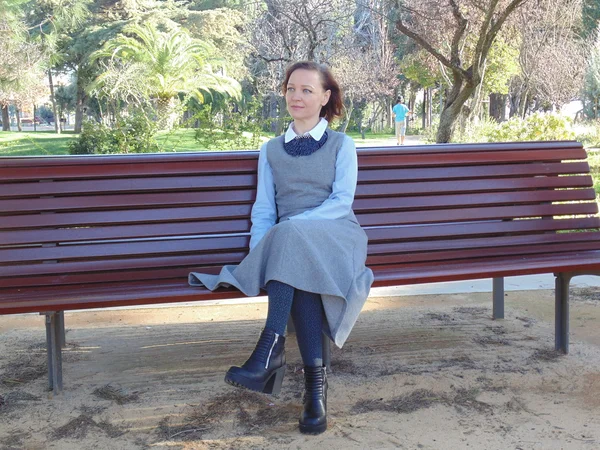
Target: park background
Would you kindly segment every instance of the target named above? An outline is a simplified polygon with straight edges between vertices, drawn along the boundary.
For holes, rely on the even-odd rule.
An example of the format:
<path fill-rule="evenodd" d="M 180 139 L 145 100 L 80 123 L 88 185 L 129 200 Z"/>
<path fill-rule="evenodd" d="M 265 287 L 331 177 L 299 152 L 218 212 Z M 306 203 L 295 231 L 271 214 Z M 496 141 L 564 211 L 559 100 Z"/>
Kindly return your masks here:
<path fill-rule="evenodd" d="M 330 64 L 345 93 L 345 114 L 331 127 L 351 134 L 359 146 L 394 145 L 392 106 L 400 95 L 414 112 L 407 134 L 420 136 L 407 143 L 511 141 L 577 139 L 590 149 L 600 145 L 600 42 L 598 36 L 600 0 L 343 0 L 302 2 L 230 0 L 39 0 L 6 0 L 0 3 L 0 24 L 4 42 L 0 52 L 0 100 L 3 130 L 0 134 L 0 156 L 256 149 L 262 142 L 283 132 L 290 120 L 280 86 L 287 64 L 304 58 Z"/>

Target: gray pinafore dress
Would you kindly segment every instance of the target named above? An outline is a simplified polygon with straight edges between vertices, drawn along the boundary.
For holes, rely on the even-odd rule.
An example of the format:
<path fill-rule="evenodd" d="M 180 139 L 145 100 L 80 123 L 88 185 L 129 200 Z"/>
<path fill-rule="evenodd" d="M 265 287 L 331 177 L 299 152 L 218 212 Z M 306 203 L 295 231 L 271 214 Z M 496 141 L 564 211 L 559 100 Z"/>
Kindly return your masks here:
<path fill-rule="evenodd" d="M 273 173 L 275 187 L 278 223 L 271 228 L 239 265 L 228 265 L 223 267 L 219 275 L 189 273 L 189 285 L 200 286 L 213 290 L 221 286 L 234 286 L 248 296 L 257 296 L 270 280 L 276 280 L 290 285 L 298 289 L 321 295 L 327 323 L 324 330 L 340 348 L 344 344 L 367 298 L 373 279 L 373 272 L 365 266 L 367 251 L 367 236 L 358 223 L 352 210 L 346 217 L 334 220 L 287 219 L 293 216 L 321 205 L 330 195 L 335 177 L 335 163 L 345 135 L 328 129 L 328 139 L 321 148 L 309 155 L 295 157 L 287 154 L 283 147 L 284 135 L 267 142 L 267 159 Z"/>

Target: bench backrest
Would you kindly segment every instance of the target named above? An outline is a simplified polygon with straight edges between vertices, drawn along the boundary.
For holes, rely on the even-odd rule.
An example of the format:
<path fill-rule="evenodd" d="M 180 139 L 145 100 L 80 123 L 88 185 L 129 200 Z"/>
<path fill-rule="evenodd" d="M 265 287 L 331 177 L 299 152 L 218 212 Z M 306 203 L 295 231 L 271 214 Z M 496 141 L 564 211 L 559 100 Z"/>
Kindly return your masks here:
<path fill-rule="evenodd" d="M 185 280 L 189 270 L 216 272 L 222 265 L 238 263 L 247 253 L 250 210 L 255 196 L 257 152 L 201 153 L 103 156 L 0 158 L 0 290 L 20 287 L 149 280 Z M 556 233 L 567 230 L 588 230 L 600 228 L 592 180 L 584 149 L 576 142 L 499 143 L 359 149 L 359 181 L 354 208 L 358 219 L 370 237 L 368 266 L 378 269 L 414 264 L 444 264 L 457 260 L 535 250 L 536 243 L 554 242 L 558 252 L 563 244 L 589 246 L 589 238 L 600 233 Z"/>

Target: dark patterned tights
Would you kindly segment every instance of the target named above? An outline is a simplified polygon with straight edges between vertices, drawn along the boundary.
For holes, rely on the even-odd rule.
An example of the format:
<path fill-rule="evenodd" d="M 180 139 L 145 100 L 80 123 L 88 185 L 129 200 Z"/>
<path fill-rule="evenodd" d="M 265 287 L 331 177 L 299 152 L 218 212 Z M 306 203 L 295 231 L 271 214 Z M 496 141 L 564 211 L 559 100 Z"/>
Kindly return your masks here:
<path fill-rule="evenodd" d="M 324 316 L 321 295 L 296 289 L 289 285 L 272 279 L 266 286 L 268 294 L 268 312 L 266 327 L 281 335 L 284 335 L 290 312 L 295 327 L 297 340 L 302 359 L 305 366 L 319 366 L 323 364 L 322 350 L 323 336 L 322 332 Z"/>

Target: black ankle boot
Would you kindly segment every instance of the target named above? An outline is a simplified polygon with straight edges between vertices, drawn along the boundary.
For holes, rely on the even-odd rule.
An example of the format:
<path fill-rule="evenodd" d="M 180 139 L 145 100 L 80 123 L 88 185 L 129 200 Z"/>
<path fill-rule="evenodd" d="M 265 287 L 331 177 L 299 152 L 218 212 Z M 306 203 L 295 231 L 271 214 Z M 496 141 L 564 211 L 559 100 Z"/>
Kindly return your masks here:
<path fill-rule="evenodd" d="M 304 409 L 301 415 L 299 423 L 300 431 L 307 434 L 319 434 L 325 431 L 327 427 L 327 418 L 326 414 L 327 404 L 327 380 L 325 367 L 317 367 L 305 366 L 304 370 L 305 380 Z"/>
<path fill-rule="evenodd" d="M 286 368 L 285 351 L 284 352 L 285 337 L 280 335 L 269 329 L 264 329 L 262 332 L 255 349 L 248 360 L 240 367 L 234 366 L 229 369 L 225 377 L 225 381 L 230 384 L 235 386 L 242 387 L 255 391 L 277 395 L 280 391 Z"/>

